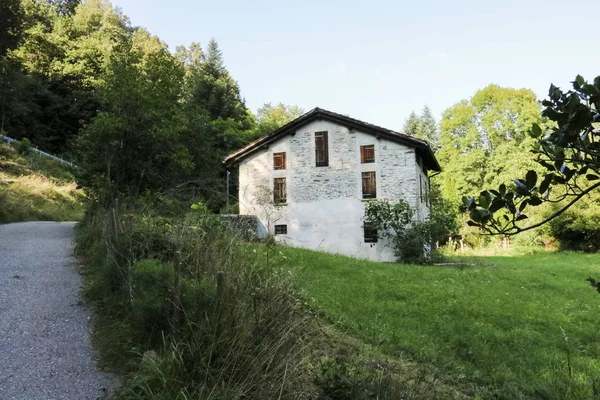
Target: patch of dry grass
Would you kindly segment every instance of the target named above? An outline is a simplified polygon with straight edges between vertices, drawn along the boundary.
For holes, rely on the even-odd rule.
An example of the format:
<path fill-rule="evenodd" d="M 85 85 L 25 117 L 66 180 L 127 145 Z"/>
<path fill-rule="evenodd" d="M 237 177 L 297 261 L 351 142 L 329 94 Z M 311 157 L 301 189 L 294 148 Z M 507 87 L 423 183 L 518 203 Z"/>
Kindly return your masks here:
<path fill-rule="evenodd" d="M 78 189 L 72 175 L 58 164 L 49 160 L 41 160 L 36 156 L 23 157 L 7 145 L 1 145 L 0 150 L 0 223 L 42 220 L 56 221 L 81 220 L 83 213 L 83 201 L 85 197 L 83 191 Z"/>

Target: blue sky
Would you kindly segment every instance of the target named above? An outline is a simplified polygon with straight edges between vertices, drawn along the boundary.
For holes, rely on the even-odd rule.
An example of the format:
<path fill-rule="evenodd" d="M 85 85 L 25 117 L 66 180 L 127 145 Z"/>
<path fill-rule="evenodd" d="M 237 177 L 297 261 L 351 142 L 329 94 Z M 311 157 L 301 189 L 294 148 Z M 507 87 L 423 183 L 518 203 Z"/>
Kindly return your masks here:
<path fill-rule="evenodd" d="M 551 82 L 565 89 L 578 73 L 590 81 L 600 73 L 599 26 L 600 1 L 484 1 L 331 1 L 274 1 L 112 0 L 131 20 L 133 26 L 143 26 L 174 48 L 195 41 L 204 45 L 214 37 L 224 54 L 226 66 L 237 81 L 248 106 L 254 111 L 265 102 L 296 104 L 307 110 L 317 106 L 341 113 L 392 129 L 400 130 L 411 110 L 420 111 L 425 104 L 429 105 L 438 119 L 445 109 L 491 83 L 518 88 L 530 88 L 543 99 Z"/>

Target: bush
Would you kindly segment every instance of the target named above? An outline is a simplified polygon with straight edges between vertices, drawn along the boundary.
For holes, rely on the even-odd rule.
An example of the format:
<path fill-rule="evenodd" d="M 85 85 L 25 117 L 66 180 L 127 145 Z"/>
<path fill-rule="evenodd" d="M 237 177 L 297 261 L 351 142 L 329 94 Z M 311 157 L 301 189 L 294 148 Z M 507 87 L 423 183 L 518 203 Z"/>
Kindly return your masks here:
<path fill-rule="evenodd" d="M 423 264 L 431 261 L 436 258 L 435 245 L 445 240 L 453 223 L 453 218 L 438 214 L 432 214 L 426 221 L 415 221 L 415 211 L 406 201 L 401 200 L 397 203 L 393 204 L 386 200 L 374 200 L 368 202 L 365 209 L 364 223 L 377 228 L 379 236 L 389 241 L 392 245 L 399 260 L 406 262 Z"/>
<path fill-rule="evenodd" d="M 15 142 L 14 147 L 19 154 L 24 155 L 28 154 L 30 152 L 32 144 L 30 140 L 28 138 L 24 138 L 20 140 Z"/>

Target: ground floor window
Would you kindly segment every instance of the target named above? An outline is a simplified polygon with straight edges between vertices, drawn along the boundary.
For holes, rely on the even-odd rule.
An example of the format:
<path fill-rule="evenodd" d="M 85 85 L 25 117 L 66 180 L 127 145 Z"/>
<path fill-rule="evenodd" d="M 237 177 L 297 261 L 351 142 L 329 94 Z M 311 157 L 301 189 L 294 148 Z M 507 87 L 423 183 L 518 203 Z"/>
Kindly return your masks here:
<path fill-rule="evenodd" d="M 365 225 L 363 229 L 364 229 L 364 242 L 367 243 L 377 243 L 378 241 L 378 230 L 375 228 L 371 226 Z"/>
<path fill-rule="evenodd" d="M 283 224 L 279 225 L 275 225 L 275 233 L 276 235 L 287 234 L 287 225 Z"/>

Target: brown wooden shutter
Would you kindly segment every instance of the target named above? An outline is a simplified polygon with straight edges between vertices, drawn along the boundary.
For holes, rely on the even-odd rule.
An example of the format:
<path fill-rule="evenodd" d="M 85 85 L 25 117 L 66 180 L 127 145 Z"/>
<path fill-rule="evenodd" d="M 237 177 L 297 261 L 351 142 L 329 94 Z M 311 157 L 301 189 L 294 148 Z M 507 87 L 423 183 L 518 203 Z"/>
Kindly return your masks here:
<path fill-rule="evenodd" d="M 363 199 L 376 198 L 376 174 L 373 170 L 373 172 L 362 172 L 362 195 Z"/>
<path fill-rule="evenodd" d="M 273 169 L 276 170 L 285 170 L 286 168 L 286 154 L 285 152 L 281 152 L 279 153 L 274 153 L 273 156 Z"/>
<path fill-rule="evenodd" d="M 375 161 L 375 156 L 374 145 L 363 145 L 365 146 L 360 146 L 361 162 L 362 163 L 374 163 Z"/>
<path fill-rule="evenodd" d="M 328 166 L 328 132 L 315 132 L 315 145 L 316 165 L 317 167 L 324 166 Z"/>
<path fill-rule="evenodd" d="M 273 199 L 275 204 L 287 203 L 285 202 L 287 201 L 286 194 L 286 178 L 274 178 L 274 182 L 273 191 L 274 198 Z"/>

